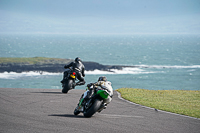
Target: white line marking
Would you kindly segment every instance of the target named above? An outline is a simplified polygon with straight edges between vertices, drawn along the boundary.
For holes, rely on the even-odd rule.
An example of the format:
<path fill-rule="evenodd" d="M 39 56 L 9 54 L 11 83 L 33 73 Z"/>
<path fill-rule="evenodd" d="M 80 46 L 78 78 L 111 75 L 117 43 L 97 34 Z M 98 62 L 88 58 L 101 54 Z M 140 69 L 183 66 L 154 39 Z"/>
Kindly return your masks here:
<path fill-rule="evenodd" d="M 144 118 L 144 116 L 138 116 L 124 115 L 119 115 L 105 114 L 98 114 L 100 115 L 107 116 L 105 117 L 112 118 L 120 118 L 124 117 L 129 118 L 134 118 L 132 117 L 137 118 Z"/>

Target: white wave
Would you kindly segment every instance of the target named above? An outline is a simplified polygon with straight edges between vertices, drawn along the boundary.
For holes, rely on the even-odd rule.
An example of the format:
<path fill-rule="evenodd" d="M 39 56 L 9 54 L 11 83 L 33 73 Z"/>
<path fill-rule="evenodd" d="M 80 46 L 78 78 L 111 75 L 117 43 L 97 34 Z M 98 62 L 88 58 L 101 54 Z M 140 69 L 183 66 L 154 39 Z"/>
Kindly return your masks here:
<path fill-rule="evenodd" d="M 200 68 L 200 65 L 186 66 L 167 66 L 151 65 L 137 65 L 139 66 L 131 67 L 125 67 L 121 70 L 115 69 L 111 69 L 108 71 L 97 70 L 97 69 L 93 71 L 85 71 L 85 74 L 88 75 L 99 75 L 106 74 L 104 75 L 111 74 L 145 74 L 156 73 L 160 73 L 160 71 L 148 71 L 145 69 L 141 69 L 144 68 L 156 68 L 160 69 L 167 68 L 192 68 L 192 69 L 196 68 Z M 23 77 L 39 76 L 44 75 L 61 75 L 64 73 L 58 73 L 42 72 L 35 72 L 32 71 L 28 72 L 24 72 L 20 73 L 12 72 L 7 73 L 9 72 L 0 73 L 0 78 L 5 79 L 13 79 Z"/>
<path fill-rule="evenodd" d="M 85 74 L 88 75 L 100 75 L 105 74 L 103 75 L 112 74 L 143 74 L 156 73 L 152 71 L 146 71 L 139 68 L 135 68 L 127 67 L 121 70 L 115 69 L 111 69 L 108 71 L 97 70 L 97 69 L 93 71 L 85 71 Z M 14 72 L 6 72 L 0 73 L 0 78 L 3 79 L 14 79 L 24 77 L 35 77 L 47 75 L 61 75 L 64 73 L 58 73 L 42 72 L 38 72 L 30 71 L 28 72 L 24 72 L 20 73 Z"/>
<path fill-rule="evenodd" d="M 106 71 L 98 70 L 97 69 L 93 71 L 85 71 L 85 74 L 91 75 L 95 75 L 106 74 L 114 74 L 114 73 L 110 71 Z"/>
<path fill-rule="evenodd" d="M 185 68 L 200 68 L 200 65 L 196 65 L 186 66 L 180 66 L 176 65 L 172 66 L 160 65 L 137 65 L 134 67 L 143 68 L 156 68 L 160 69 L 165 68 L 175 68 L 179 69 L 180 67 L 180 69 Z"/>
<path fill-rule="evenodd" d="M 42 72 L 36 72 L 30 71 L 28 72 L 24 72 L 20 73 L 14 72 L 8 72 L 0 73 L 0 78 L 5 79 L 14 79 L 22 77 L 30 77 L 34 76 L 49 75 L 58 75 L 62 73 L 56 73 Z"/>
<path fill-rule="evenodd" d="M 141 74 L 156 73 L 152 71 L 146 71 L 139 68 L 136 68 L 126 67 L 121 70 L 115 69 L 110 69 L 109 71 L 105 71 L 97 70 L 97 69 L 93 71 L 86 71 L 86 74 L 92 75 L 93 73 L 93 75 L 108 74 Z"/>
<path fill-rule="evenodd" d="M 116 74 L 143 74 L 156 73 L 152 71 L 147 71 L 137 68 L 133 68 L 127 67 L 125 68 L 121 69 L 123 70 L 111 69 L 111 71 L 112 71 Z"/>

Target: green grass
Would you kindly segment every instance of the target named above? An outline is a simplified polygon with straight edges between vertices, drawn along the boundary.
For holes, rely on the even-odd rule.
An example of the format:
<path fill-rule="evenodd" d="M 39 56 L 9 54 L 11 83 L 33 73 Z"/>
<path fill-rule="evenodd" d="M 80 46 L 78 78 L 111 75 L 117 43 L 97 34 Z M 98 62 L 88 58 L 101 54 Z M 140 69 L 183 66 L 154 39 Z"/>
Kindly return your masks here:
<path fill-rule="evenodd" d="M 116 90 L 121 93 L 121 96 L 125 99 L 138 104 L 150 107 L 157 109 L 175 113 L 189 116 L 193 117 L 200 118 L 200 91 L 186 90 L 151 90 L 143 89 L 125 88 L 121 88 Z"/>
<path fill-rule="evenodd" d="M 0 57 L 0 64 L 5 63 L 3 64 L 10 63 L 14 63 L 29 64 L 65 64 L 71 61 L 72 60 L 67 59 L 53 58 L 40 57 L 24 58 L 12 58 Z"/>

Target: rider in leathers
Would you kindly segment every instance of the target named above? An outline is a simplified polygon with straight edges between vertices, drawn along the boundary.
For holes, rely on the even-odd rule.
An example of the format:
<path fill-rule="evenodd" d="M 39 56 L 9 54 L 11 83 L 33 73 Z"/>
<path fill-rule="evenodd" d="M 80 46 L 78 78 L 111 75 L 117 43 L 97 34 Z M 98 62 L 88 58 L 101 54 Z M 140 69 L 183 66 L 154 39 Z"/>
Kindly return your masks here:
<path fill-rule="evenodd" d="M 104 76 L 101 77 L 99 77 L 98 82 L 95 83 L 91 83 L 87 85 L 87 86 L 89 90 L 88 90 L 83 94 L 83 98 L 86 99 L 90 98 L 94 92 L 96 88 L 97 89 L 100 89 L 107 90 L 109 94 L 108 98 L 103 100 L 105 109 L 107 107 L 107 103 L 108 104 L 111 102 L 113 94 L 113 89 L 111 85 L 111 82 L 106 80 L 108 79 Z M 91 85 L 94 85 L 95 87 L 94 89 L 89 89 Z M 99 86 L 101 88 L 96 87 Z M 83 104 L 85 104 L 84 101 Z"/>
<path fill-rule="evenodd" d="M 77 78 L 79 81 L 78 82 L 74 84 L 74 86 L 79 85 L 84 85 L 85 83 L 84 76 L 85 78 L 85 72 L 84 74 L 85 68 L 80 58 L 78 56 L 75 60 L 75 62 L 71 62 L 70 64 L 64 66 L 65 69 L 72 67 L 72 68 L 76 73 Z M 66 75 L 64 72 L 64 76 L 62 81 L 61 82 L 62 84 L 65 78 L 65 74 Z"/>

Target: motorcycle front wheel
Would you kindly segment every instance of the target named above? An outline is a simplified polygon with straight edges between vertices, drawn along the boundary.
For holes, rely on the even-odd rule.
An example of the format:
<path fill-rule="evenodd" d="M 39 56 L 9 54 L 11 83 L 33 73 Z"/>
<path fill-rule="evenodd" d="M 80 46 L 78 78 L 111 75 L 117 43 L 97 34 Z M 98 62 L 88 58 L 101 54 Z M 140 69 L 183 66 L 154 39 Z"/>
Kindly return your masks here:
<path fill-rule="evenodd" d="M 102 101 L 98 99 L 96 99 L 93 104 L 94 105 L 90 105 L 92 106 L 88 109 L 84 111 L 84 117 L 90 117 L 97 112 L 100 107 L 102 103 Z"/>
<path fill-rule="evenodd" d="M 74 115 L 78 115 L 80 112 L 77 108 L 79 107 L 75 108 L 74 113 Z"/>
<path fill-rule="evenodd" d="M 73 85 L 74 81 L 72 79 L 68 79 L 66 82 L 66 83 L 63 84 L 62 94 L 63 93 L 69 93 L 67 92 L 71 89 L 73 89 Z"/>

